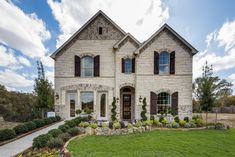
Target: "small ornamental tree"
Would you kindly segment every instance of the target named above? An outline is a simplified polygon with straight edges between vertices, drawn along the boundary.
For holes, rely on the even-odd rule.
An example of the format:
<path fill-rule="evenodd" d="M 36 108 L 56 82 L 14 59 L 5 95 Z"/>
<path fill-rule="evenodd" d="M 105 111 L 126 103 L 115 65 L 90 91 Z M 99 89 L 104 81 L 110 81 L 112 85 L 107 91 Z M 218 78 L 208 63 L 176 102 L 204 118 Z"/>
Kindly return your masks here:
<path fill-rule="evenodd" d="M 117 109 L 116 104 L 116 99 L 117 98 L 113 97 L 112 107 L 111 112 L 112 113 L 111 118 L 113 122 L 117 120 L 116 115 L 117 114 L 116 111 L 116 107 Z"/>
<path fill-rule="evenodd" d="M 143 101 L 142 110 L 141 115 L 142 121 L 146 121 L 147 120 L 146 111 L 147 113 L 146 107 L 147 103 L 146 102 L 146 98 L 144 98 Z"/>

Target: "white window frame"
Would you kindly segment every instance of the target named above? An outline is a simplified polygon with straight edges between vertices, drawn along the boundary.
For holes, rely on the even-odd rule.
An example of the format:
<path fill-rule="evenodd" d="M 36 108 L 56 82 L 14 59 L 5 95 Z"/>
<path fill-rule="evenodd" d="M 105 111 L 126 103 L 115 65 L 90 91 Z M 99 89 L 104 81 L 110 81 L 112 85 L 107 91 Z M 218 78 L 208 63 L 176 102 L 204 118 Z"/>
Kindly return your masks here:
<path fill-rule="evenodd" d="M 81 77 L 93 77 L 94 75 L 94 58 L 91 56 L 83 56 L 81 59 Z M 85 58 L 89 58 L 92 59 L 92 64 L 91 68 L 89 67 L 90 68 L 85 67 L 84 63 L 85 65 L 84 61 L 85 63 Z M 92 72 L 91 76 L 85 76 L 85 71 L 88 70 L 88 69 L 92 71 Z"/>

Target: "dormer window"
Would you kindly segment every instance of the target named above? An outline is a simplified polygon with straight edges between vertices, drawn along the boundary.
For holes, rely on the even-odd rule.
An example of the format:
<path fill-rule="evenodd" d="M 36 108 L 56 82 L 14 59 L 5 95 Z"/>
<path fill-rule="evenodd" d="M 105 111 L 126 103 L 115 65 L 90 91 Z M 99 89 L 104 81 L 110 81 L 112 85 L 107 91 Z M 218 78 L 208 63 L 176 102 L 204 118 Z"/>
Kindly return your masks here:
<path fill-rule="evenodd" d="M 99 27 L 98 32 L 99 30 L 99 35 L 102 35 L 103 33 L 103 28 L 101 27 Z"/>

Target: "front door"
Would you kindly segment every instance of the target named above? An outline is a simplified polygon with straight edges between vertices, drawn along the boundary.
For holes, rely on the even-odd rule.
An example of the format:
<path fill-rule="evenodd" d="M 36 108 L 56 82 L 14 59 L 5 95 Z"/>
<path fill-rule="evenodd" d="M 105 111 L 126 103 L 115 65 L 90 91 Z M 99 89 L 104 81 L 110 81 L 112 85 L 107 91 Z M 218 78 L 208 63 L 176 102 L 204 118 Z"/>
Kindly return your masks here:
<path fill-rule="evenodd" d="M 131 94 L 123 94 L 123 119 L 127 120 L 131 119 Z"/>
<path fill-rule="evenodd" d="M 75 117 L 75 106 L 76 102 L 75 104 L 76 100 L 76 94 L 73 93 L 69 93 L 69 98 L 70 112 L 70 117 Z"/>

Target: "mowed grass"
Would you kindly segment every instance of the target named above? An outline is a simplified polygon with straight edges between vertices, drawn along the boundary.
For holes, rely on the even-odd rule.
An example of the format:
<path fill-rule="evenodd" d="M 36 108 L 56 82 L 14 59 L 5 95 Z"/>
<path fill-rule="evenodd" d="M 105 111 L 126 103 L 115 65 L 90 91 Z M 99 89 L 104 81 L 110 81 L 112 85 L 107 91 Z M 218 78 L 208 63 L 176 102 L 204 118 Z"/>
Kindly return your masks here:
<path fill-rule="evenodd" d="M 72 152 L 72 157 L 235 157 L 235 128 L 227 131 L 215 130 L 195 130 L 191 131 L 169 130 L 156 130 L 151 132 L 147 132 L 140 134 L 119 135 L 111 136 L 96 136 L 94 135 L 76 139 L 71 141 L 68 146 L 69 151 Z"/>

